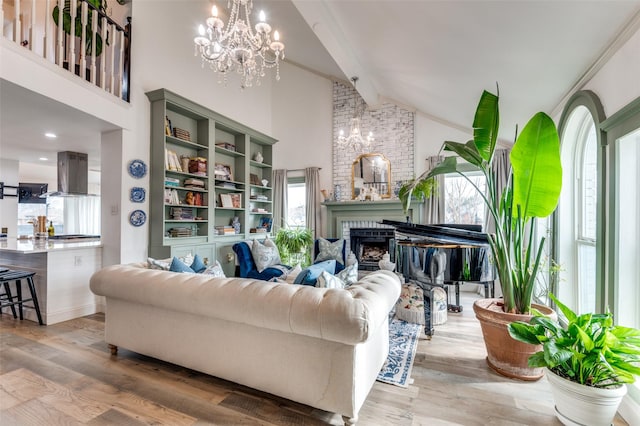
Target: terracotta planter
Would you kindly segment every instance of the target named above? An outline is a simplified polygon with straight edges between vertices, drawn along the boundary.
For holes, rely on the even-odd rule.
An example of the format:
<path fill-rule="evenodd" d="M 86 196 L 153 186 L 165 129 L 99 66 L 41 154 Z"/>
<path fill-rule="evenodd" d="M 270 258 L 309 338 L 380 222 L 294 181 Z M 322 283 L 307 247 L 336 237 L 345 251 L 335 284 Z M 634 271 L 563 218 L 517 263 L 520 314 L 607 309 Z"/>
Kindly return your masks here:
<path fill-rule="evenodd" d="M 598 388 L 582 385 L 563 378 L 557 375 L 550 370 L 545 369 L 548 380 L 554 397 L 556 416 L 566 426 L 581 425 L 604 426 L 611 425 L 621 401 L 627 391 L 627 386 L 609 389 Z"/>
<path fill-rule="evenodd" d="M 528 359 L 530 355 L 542 350 L 542 346 L 523 343 L 515 340 L 508 333 L 507 325 L 512 322 L 517 321 L 529 322 L 532 316 L 526 315 L 505 313 L 502 309 L 502 299 L 481 299 L 474 302 L 473 308 L 477 318 L 480 322 L 487 352 L 487 363 L 494 370 L 504 376 L 523 380 L 534 381 L 540 379 L 544 374 L 544 368 L 532 368 L 528 366 Z M 536 309 L 553 319 L 557 319 L 556 313 L 548 307 L 542 305 L 532 304 Z"/>

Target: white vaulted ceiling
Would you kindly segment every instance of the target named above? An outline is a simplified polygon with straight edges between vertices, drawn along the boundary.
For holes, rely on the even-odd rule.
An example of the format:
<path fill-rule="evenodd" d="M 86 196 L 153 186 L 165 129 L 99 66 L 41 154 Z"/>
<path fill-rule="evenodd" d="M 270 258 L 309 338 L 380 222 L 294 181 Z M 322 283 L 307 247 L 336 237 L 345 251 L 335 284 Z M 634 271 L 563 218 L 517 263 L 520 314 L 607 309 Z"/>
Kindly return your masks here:
<path fill-rule="evenodd" d="M 507 0 L 493 1 L 473 0 L 254 0 L 254 10 L 264 9 L 272 26 L 280 30 L 286 46 L 286 60 L 322 75 L 346 81 L 353 76 L 359 76 L 358 90 L 371 108 L 386 98 L 453 126 L 469 128 L 478 98 L 483 89 L 493 90 L 499 82 L 501 99 L 501 139 L 512 141 L 516 122 L 521 125 L 537 110 L 556 115 L 563 99 L 603 65 L 623 42 L 640 28 L 640 0 L 559 0 L 547 1 Z M 29 92 L 23 92 L 3 81 L 0 85 L 1 157 L 33 161 L 41 156 L 50 156 L 58 150 L 99 150 L 97 134 L 111 128 L 108 124 Z M 43 140 L 42 133 L 51 122 L 77 130 L 56 141 Z M 210 1 L 199 0 L 206 11 Z M 218 5 L 226 8 L 226 1 L 217 1 Z"/>

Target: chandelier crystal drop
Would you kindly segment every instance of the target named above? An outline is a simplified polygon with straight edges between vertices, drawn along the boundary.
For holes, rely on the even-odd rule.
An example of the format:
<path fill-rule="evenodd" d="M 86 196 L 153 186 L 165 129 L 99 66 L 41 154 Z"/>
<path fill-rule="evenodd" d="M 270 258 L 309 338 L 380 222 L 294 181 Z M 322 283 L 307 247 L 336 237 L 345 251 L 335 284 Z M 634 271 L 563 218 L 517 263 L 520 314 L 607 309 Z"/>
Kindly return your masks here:
<path fill-rule="evenodd" d="M 348 136 L 345 136 L 343 129 L 339 130 L 338 143 L 339 149 L 349 149 L 355 152 L 362 153 L 371 152 L 372 144 L 375 140 L 372 131 L 369 132 L 366 138 L 362 137 L 361 124 L 361 116 L 363 111 L 359 111 L 358 104 L 358 94 L 355 89 L 358 77 L 352 77 L 351 80 L 353 82 L 355 94 L 354 97 L 354 115 L 350 120 L 350 128 Z"/>
<path fill-rule="evenodd" d="M 211 68 L 222 77 L 220 81 L 227 83 L 227 75 L 235 70 L 241 79 L 241 88 L 251 87 L 254 83 L 259 86 L 261 78 L 266 75 L 265 69 L 276 67 L 276 80 L 280 80 L 279 69 L 279 62 L 284 59 L 284 45 L 279 39 L 279 31 L 273 31 L 273 40 L 271 36 L 271 26 L 265 22 L 265 14 L 261 10 L 259 16 L 259 22 L 252 26 L 250 20 L 250 16 L 253 6 L 252 0 L 229 0 L 228 5 L 230 9 L 229 21 L 225 29 L 225 24 L 218 16 L 218 10 L 216 6 L 212 6 L 212 16 L 206 19 L 206 27 L 200 24 L 198 36 L 194 38 L 195 48 L 195 55 L 201 55 L 203 67 L 206 62 Z"/>

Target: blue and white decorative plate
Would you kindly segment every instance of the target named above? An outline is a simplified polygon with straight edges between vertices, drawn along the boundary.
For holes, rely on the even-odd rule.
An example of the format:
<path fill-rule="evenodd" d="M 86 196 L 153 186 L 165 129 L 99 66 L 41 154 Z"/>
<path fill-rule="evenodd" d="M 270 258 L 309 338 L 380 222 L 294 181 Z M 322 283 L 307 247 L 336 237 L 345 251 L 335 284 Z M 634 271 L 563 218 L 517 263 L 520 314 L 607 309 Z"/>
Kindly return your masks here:
<path fill-rule="evenodd" d="M 135 178 L 141 178 L 145 176 L 147 172 L 147 166 L 142 160 L 136 159 L 130 162 L 128 166 L 128 170 L 130 175 Z"/>
<path fill-rule="evenodd" d="M 131 212 L 129 220 L 132 225 L 138 227 L 143 225 L 146 221 L 146 215 L 144 211 L 140 210 L 133 210 L 135 211 Z"/>
<path fill-rule="evenodd" d="M 138 187 L 132 187 L 130 191 L 130 201 L 138 203 L 144 202 L 146 197 L 146 192 L 144 188 Z"/>

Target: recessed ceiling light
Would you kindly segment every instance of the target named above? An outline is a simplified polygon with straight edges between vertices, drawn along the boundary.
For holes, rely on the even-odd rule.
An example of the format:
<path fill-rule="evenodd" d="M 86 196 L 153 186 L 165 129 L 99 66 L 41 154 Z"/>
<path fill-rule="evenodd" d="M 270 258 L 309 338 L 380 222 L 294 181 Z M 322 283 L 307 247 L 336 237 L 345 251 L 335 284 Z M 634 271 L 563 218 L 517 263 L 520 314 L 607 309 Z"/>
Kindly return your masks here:
<path fill-rule="evenodd" d="M 47 138 L 57 138 L 57 135 L 53 133 L 49 132 L 45 133 L 45 135 Z"/>
<path fill-rule="evenodd" d="M 40 157 L 39 160 L 42 161 L 48 161 L 48 158 L 44 157 Z"/>

